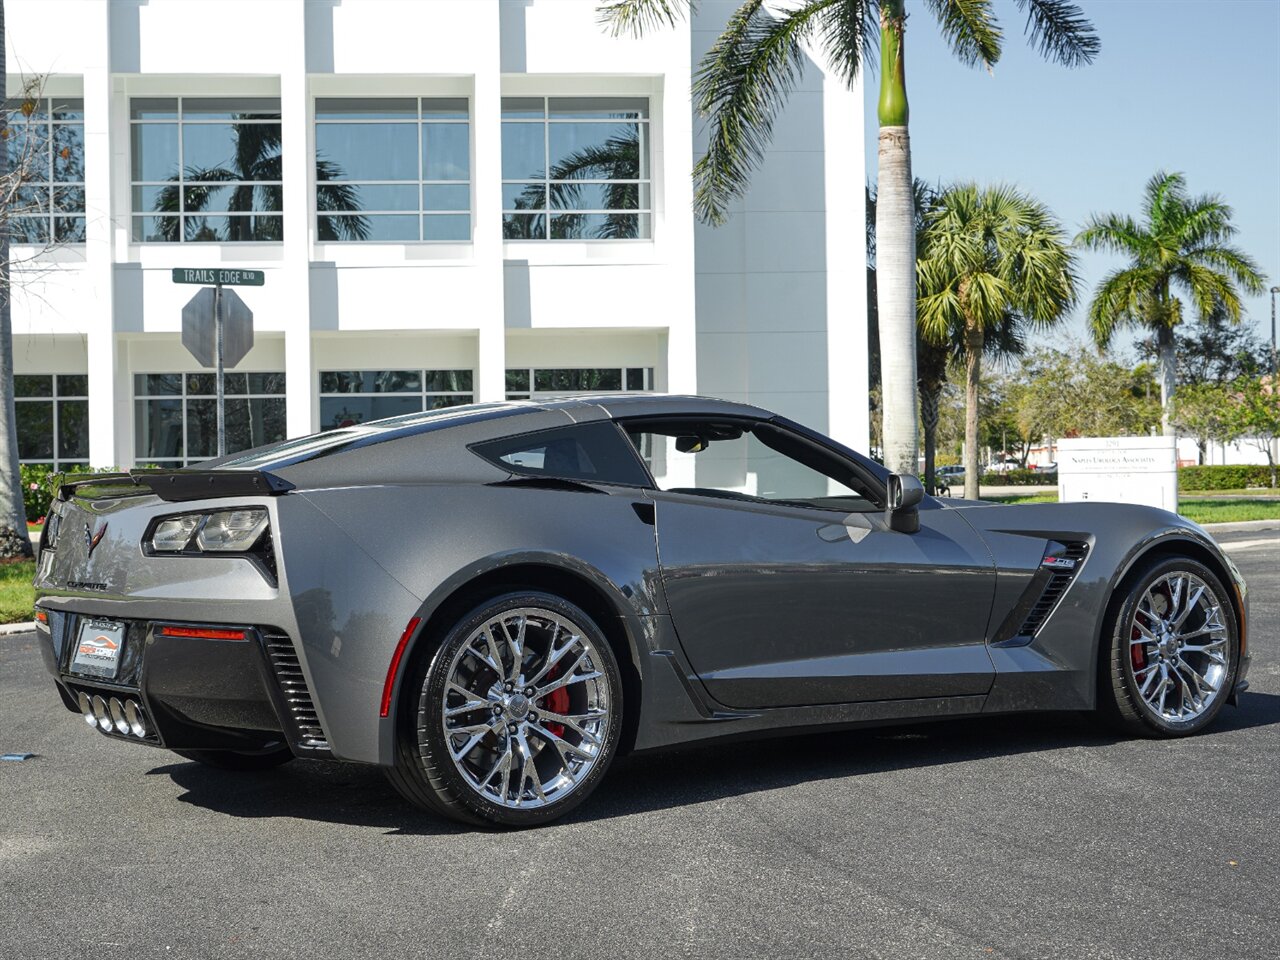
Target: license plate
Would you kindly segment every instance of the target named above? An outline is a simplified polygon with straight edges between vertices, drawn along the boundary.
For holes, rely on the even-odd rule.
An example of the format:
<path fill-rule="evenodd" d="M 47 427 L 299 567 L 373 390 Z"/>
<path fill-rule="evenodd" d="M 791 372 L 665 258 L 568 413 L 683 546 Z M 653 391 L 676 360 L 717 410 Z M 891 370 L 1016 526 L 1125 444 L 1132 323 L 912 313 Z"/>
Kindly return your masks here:
<path fill-rule="evenodd" d="M 116 675 L 124 640 L 125 624 L 112 621 L 90 619 L 80 622 L 78 637 L 71 665 L 72 672 L 113 679 Z"/>

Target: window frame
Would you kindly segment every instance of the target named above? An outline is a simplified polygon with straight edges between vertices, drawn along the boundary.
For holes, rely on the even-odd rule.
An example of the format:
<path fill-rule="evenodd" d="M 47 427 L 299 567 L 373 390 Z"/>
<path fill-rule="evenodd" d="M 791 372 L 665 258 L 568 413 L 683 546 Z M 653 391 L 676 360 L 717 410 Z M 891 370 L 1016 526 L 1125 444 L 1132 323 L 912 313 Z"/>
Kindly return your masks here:
<path fill-rule="evenodd" d="M 413 95 L 380 94 L 376 95 L 327 95 L 312 97 L 312 116 L 313 138 L 316 144 L 313 160 L 314 188 L 311 200 L 315 210 L 314 227 L 318 243 L 329 244 L 377 245 L 396 244 L 473 244 L 475 234 L 475 182 L 474 105 L 471 95 Z M 417 180 L 383 180 L 354 178 L 339 180 L 320 180 L 314 165 L 320 158 L 317 131 L 320 126 L 338 124 L 378 125 L 383 124 L 413 125 L 416 132 Z M 322 184 L 342 184 L 354 186 L 414 186 L 417 194 L 417 210 L 365 210 L 346 212 L 321 212 L 316 198 Z M 424 175 L 424 160 L 423 137 L 427 123 L 462 125 L 467 129 L 468 153 L 468 175 L 466 180 L 427 179 Z M 360 215 L 379 216 L 416 216 L 418 232 L 417 240 L 390 239 L 382 240 L 320 239 L 320 222 L 322 217 L 351 217 Z M 416 116 L 411 118 L 322 119 L 318 108 L 321 101 L 336 100 L 394 101 L 410 99 L 415 102 Z M 464 210 L 427 210 L 423 200 L 424 188 L 431 186 L 458 186 L 466 184 L 468 195 L 468 208 Z M 468 217 L 467 237 L 463 239 L 426 239 L 425 234 L 425 218 L 429 216 L 462 216 Z M 446 117 L 424 120 L 423 103 L 433 101 L 463 101 L 466 105 L 466 118 Z"/>
<path fill-rule="evenodd" d="M 423 402 L 419 412 L 459 406 L 475 403 L 476 370 L 472 368 L 427 368 L 421 367 L 389 368 L 362 368 L 342 370 L 317 370 L 317 397 L 321 410 L 325 399 L 349 397 L 418 397 Z M 418 373 L 420 386 L 417 390 L 389 391 L 326 392 L 322 388 L 324 375 L 350 373 L 363 374 L 387 372 L 393 369 L 400 369 Z M 438 390 L 426 390 L 427 373 L 470 373 L 473 387 L 470 391 Z M 429 397 L 452 397 L 470 396 L 469 401 L 457 404 L 450 404 L 445 407 L 427 407 L 426 402 Z M 344 428 L 340 426 L 325 427 L 322 416 L 318 432 L 325 433 Z M 363 421 L 355 426 L 361 426 L 373 420 Z"/>
<path fill-rule="evenodd" d="M 20 458 L 20 464 L 50 466 L 55 472 L 69 466 L 89 465 L 91 458 L 87 455 L 82 458 L 64 458 L 59 455 L 61 431 L 60 424 L 61 420 L 59 407 L 63 401 L 83 401 L 86 405 L 86 429 L 88 429 L 90 411 L 87 379 L 88 373 L 15 373 L 15 380 L 20 377 L 37 377 L 50 379 L 50 396 L 18 396 L 15 388 L 14 405 L 44 403 L 50 404 L 52 412 L 51 430 L 52 458 Z M 64 395 L 59 392 L 58 386 L 59 377 L 84 376 L 86 380 L 86 389 L 84 395 L 72 394 Z"/>
<path fill-rule="evenodd" d="M 183 132 L 186 125 L 259 125 L 274 124 L 281 127 L 281 156 L 284 152 L 283 107 L 279 96 L 250 94 L 241 96 L 212 94 L 187 95 L 144 94 L 139 93 L 127 96 L 129 201 L 129 242 L 133 245 L 158 245 L 177 246 L 227 243 L 234 244 L 283 244 L 284 221 L 283 180 L 240 180 L 216 182 L 186 179 L 185 149 Z M 280 188 L 281 192 L 281 209 L 248 212 L 206 211 L 202 214 L 188 214 L 185 208 L 187 187 L 208 186 L 232 189 L 243 186 Z M 134 129 L 138 127 L 172 125 L 177 126 L 177 180 L 158 181 L 134 178 Z M 187 240 L 186 235 L 186 221 L 189 216 L 219 217 L 252 220 L 265 216 L 279 221 L 280 239 L 218 240 Z M 184 104 L 188 101 L 213 101 L 225 99 L 272 101 L 277 104 L 277 117 L 261 117 L 232 121 L 214 118 L 190 120 L 185 118 Z M 135 191 L 140 188 L 161 188 L 176 185 L 178 193 L 178 210 L 172 213 L 134 210 Z M 155 220 L 169 217 L 178 219 L 178 240 L 153 240 L 136 237 L 135 232 L 141 219 Z M 175 119 L 140 119 L 133 116 L 134 101 L 163 101 L 175 101 Z"/>
<path fill-rule="evenodd" d="M 618 417 L 615 421 L 634 450 L 635 446 L 627 435 L 629 426 L 650 423 L 667 424 L 684 421 L 694 424 L 703 423 L 727 423 L 750 428 L 764 426 L 778 431 L 832 463 L 847 467 L 857 479 L 863 482 L 872 496 L 867 498 L 873 509 L 862 513 L 884 511 L 887 500 L 886 482 L 865 464 L 856 452 L 837 447 L 822 435 L 782 417 L 756 418 L 739 415 L 679 414 L 668 415 L 644 415 Z M 667 491 L 658 486 L 638 449 L 637 454 L 649 475 L 653 491 L 664 495 L 693 498 L 696 502 L 719 506 L 732 505 L 766 509 L 813 510 L 828 514 L 846 515 L 854 511 L 837 507 L 783 499 L 771 500 L 749 496 L 724 498 L 686 491 Z M 791 455 L 776 451 L 781 455 L 795 461 Z M 824 474 L 830 479 L 837 478 Z"/>
<path fill-rule="evenodd" d="M 508 401 L 519 400 L 538 400 L 563 397 L 586 396 L 601 394 L 618 394 L 634 392 L 651 392 L 655 390 L 655 368 L 643 366 L 535 366 L 507 367 L 504 371 L 504 399 Z M 618 390 L 600 389 L 563 391 L 536 389 L 536 375 L 541 371 L 608 371 L 619 370 L 621 386 Z M 528 373 L 529 390 L 507 390 L 505 384 L 506 377 L 514 373 Z M 639 387 L 628 387 L 632 373 L 639 373 L 643 385 Z"/>
<path fill-rule="evenodd" d="M 517 210 L 508 208 L 504 198 L 501 214 L 504 226 L 504 243 L 652 243 L 654 239 L 655 209 L 652 133 L 653 97 L 647 94 L 543 94 L 507 94 L 502 97 L 500 124 L 541 125 L 543 133 L 543 178 L 509 178 L 499 175 L 504 194 L 509 185 L 543 185 L 544 206 L 538 209 Z M 648 177 L 612 180 L 593 178 L 574 181 L 586 185 L 613 184 L 635 184 L 642 199 L 647 188 L 647 206 L 638 205 L 635 210 L 575 209 L 553 207 L 551 199 L 551 184 L 569 182 L 550 179 L 551 165 L 551 123 L 614 124 L 637 123 L 641 142 L 641 173 L 647 165 Z M 552 217 L 567 214 L 598 215 L 633 214 L 637 216 L 638 235 L 634 237 L 611 238 L 603 237 L 553 237 Z M 550 100 L 569 100 L 584 101 L 617 99 L 618 97 L 645 101 L 645 116 L 633 119 L 611 118 L 551 119 Z M 542 237 L 506 237 L 505 224 L 509 216 L 541 217 L 544 221 L 544 232 Z M 513 100 L 542 100 L 542 117 L 507 117 L 505 103 Z M 647 233 L 639 229 L 647 223 Z"/>
<path fill-rule="evenodd" d="M 212 456 L 192 457 L 189 452 L 189 433 L 188 400 L 216 400 L 216 392 L 211 394 L 191 393 L 188 388 L 188 377 L 203 375 L 213 377 L 215 373 L 207 370 L 191 371 L 170 371 L 136 370 L 131 372 L 134 460 L 135 464 L 140 461 L 171 469 L 185 468 L 193 464 L 216 458 L 216 451 Z M 178 457 L 139 457 L 140 449 L 137 418 L 138 404 L 157 400 L 177 400 L 181 402 L 182 420 L 182 455 Z M 246 393 L 225 392 L 225 400 L 254 400 L 277 399 L 287 401 L 287 382 L 280 393 L 254 392 L 248 389 L 248 377 L 256 375 L 274 375 L 285 377 L 287 372 L 280 370 L 237 370 L 228 372 L 246 376 Z M 136 378 L 147 376 L 181 376 L 182 393 L 174 394 L 138 394 Z M 228 456 L 244 452 L 228 450 Z M 264 440 L 264 444 L 277 441 Z"/>
<path fill-rule="evenodd" d="M 21 183 L 20 189 L 47 190 L 48 207 L 43 211 L 32 207 L 29 213 L 22 207 L 9 211 L 8 218 L 15 219 L 46 221 L 47 239 L 33 243 L 26 240 L 10 239 L 14 245 L 41 247 L 60 245 L 82 245 L 86 243 L 87 217 L 86 183 L 83 176 L 84 156 L 84 96 L 69 97 L 39 96 L 30 98 L 4 97 L 4 111 L 21 110 L 20 103 L 36 102 L 35 116 L 23 118 L 23 132 L 29 131 L 36 126 L 43 126 L 43 142 L 46 161 L 42 168 L 42 178 L 26 180 Z M 80 180 L 60 181 L 54 179 L 55 127 L 79 126 L 80 138 L 82 176 Z M 61 189 L 79 190 L 81 202 L 76 210 L 59 210 L 54 201 L 54 190 Z M 58 220 L 76 220 L 81 222 L 79 239 L 61 240 L 57 234 Z M 59 108 L 66 112 L 79 112 L 79 119 L 56 119 L 55 114 Z M 7 118 L 0 125 L 8 127 Z"/>

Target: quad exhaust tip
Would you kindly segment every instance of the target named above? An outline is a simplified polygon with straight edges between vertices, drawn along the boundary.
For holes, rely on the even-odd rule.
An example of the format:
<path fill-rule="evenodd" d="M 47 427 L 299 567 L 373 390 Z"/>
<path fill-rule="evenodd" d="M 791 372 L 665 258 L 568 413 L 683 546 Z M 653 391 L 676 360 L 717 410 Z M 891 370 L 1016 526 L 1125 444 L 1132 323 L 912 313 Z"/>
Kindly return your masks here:
<path fill-rule="evenodd" d="M 89 695 L 81 691 L 77 696 L 77 703 L 87 724 L 108 733 L 114 732 L 126 736 L 130 735 L 140 738 L 146 738 L 150 732 L 143 709 L 137 700 L 112 697 L 108 700 L 99 695 Z"/>

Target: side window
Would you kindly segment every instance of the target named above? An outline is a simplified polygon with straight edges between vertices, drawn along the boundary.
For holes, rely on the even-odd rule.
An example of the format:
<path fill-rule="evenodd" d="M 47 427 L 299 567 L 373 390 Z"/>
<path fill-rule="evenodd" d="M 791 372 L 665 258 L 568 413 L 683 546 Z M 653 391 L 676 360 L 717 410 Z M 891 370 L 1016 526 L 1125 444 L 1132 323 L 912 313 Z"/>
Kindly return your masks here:
<path fill-rule="evenodd" d="M 608 421 L 575 425 L 473 444 L 472 450 L 496 465 L 520 475 L 554 477 L 592 482 L 647 486 L 651 483 L 636 454 L 612 422 Z"/>
<path fill-rule="evenodd" d="M 841 457 L 824 450 L 800 436 L 769 423 L 749 421 L 717 421 L 683 418 L 660 421 L 644 420 L 624 422 L 624 429 L 650 468 L 658 489 L 725 499 L 787 503 L 848 512 L 880 510 L 881 493 L 872 482 Z"/>

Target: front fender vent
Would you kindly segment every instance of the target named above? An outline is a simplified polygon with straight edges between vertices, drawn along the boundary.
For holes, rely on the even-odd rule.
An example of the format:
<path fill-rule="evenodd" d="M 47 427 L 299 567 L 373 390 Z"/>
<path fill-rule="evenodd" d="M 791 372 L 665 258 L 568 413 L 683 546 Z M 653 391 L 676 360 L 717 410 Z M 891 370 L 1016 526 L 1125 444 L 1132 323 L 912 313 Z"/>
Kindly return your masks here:
<path fill-rule="evenodd" d="M 290 636 L 263 627 L 262 636 L 269 662 L 278 684 L 287 711 L 296 731 L 299 746 L 316 750 L 329 750 L 329 743 L 322 727 L 293 643 Z"/>
<path fill-rule="evenodd" d="M 1088 552 L 1088 543 L 1084 541 L 1050 541 L 1040 565 L 1029 586 L 993 640 L 993 646 L 1020 646 L 1030 643 L 1057 607 L 1084 563 Z"/>

